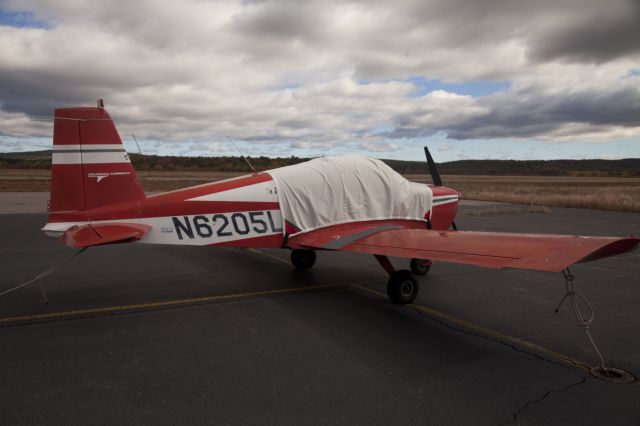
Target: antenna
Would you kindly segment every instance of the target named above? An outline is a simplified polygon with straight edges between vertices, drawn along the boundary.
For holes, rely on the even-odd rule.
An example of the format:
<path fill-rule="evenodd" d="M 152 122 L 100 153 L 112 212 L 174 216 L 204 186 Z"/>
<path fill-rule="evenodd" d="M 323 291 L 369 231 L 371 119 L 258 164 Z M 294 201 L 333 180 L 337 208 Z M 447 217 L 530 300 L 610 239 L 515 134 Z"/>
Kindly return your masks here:
<path fill-rule="evenodd" d="M 240 154 L 241 158 L 246 162 L 253 171 L 254 173 L 258 173 L 249 161 L 243 154 L 242 152 L 234 142 L 229 136 L 226 136 L 226 137 Z"/>
<path fill-rule="evenodd" d="M 134 133 L 131 134 L 141 156 L 144 157 L 144 155 L 138 143 Z M 150 178 L 151 174 L 151 170 L 147 170 L 147 178 Z"/>
<path fill-rule="evenodd" d="M 136 135 L 132 133 L 132 136 L 136 145 L 138 149 L 140 154 L 143 155 L 144 155 L 141 150 L 139 145 L 135 136 Z"/>

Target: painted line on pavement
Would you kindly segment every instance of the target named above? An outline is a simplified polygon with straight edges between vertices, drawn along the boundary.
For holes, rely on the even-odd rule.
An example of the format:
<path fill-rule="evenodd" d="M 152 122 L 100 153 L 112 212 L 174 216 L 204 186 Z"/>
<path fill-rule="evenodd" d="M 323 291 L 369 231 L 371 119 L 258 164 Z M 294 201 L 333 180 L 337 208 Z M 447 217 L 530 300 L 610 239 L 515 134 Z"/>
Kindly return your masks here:
<path fill-rule="evenodd" d="M 592 370 L 592 366 L 566 355 L 525 340 L 496 331 L 485 327 L 433 309 L 417 304 L 408 304 L 407 306 L 412 308 L 423 314 L 468 330 L 481 337 L 484 337 L 510 345 L 517 346 L 536 353 L 559 362 L 565 365 L 576 368 L 588 373 Z M 356 288 L 366 291 L 382 298 L 387 299 L 387 295 L 379 291 L 357 284 Z"/>
<path fill-rule="evenodd" d="M 154 302 L 125 305 L 117 305 L 104 307 L 73 310 L 38 314 L 0 318 L 0 327 L 12 325 L 19 323 L 30 322 L 54 319 L 64 319 L 95 314 L 105 314 L 130 311 L 141 311 L 152 310 L 156 308 L 175 306 L 187 306 L 199 304 L 241 299 L 260 296 L 268 296 L 282 294 L 290 294 L 325 289 L 335 289 L 344 288 L 344 286 L 328 285 L 316 285 L 309 286 L 248 292 L 180 299 L 169 300 Z"/>

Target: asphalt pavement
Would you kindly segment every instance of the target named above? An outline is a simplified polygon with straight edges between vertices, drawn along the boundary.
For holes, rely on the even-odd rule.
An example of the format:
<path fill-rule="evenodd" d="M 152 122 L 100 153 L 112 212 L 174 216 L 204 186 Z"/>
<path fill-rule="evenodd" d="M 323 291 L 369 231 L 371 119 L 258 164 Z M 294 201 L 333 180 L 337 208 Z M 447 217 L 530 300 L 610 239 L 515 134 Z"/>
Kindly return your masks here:
<path fill-rule="evenodd" d="M 423 279 L 416 307 L 391 305 L 383 295 L 388 277 L 371 256 L 343 253 L 321 252 L 312 271 L 297 272 L 289 265 L 287 251 L 155 246 L 130 244 L 91 248 L 42 280 L 49 304 L 45 306 L 38 283 L 0 297 L 0 424 L 510 424 L 640 425 L 640 383 L 610 383 L 593 377 L 565 359 L 596 366 L 598 359 L 566 303 L 556 315 L 553 311 L 565 292 L 562 275 L 510 270 L 499 271 L 437 262 Z M 590 331 L 608 364 L 640 376 L 640 251 L 573 267 L 577 288 L 592 302 L 596 315 Z M 640 235 L 640 214 L 552 208 L 545 212 L 527 213 L 523 206 L 469 203 L 462 208 L 457 226 L 467 230 L 603 235 Z M 40 231 L 47 218 L 42 214 L 3 214 L 0 250 L 0 291 L 30 279 L 75 253 Z M 393 259 L 397 268 L 408 268 L 407 260 Z"/>

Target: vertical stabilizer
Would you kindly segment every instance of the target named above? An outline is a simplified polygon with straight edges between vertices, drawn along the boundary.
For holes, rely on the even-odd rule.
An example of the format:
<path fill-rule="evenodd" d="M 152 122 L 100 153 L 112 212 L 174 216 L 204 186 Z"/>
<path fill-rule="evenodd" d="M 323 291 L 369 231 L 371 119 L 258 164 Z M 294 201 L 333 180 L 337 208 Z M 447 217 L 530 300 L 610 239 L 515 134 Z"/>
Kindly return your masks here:
<path fill-rule="evenodd" d="M 49 221 L 56 221 L 56 215 L 64 216 L 68 213 L 85 211 L 116 203 L 141 199 L 145 197 L 143 189 L 135 172 L 113 122 L 107 111 L 100 107 L 71 108 L 55 109 L 55 115 L 51 178 L 51 194 L 49 208 Z"/>

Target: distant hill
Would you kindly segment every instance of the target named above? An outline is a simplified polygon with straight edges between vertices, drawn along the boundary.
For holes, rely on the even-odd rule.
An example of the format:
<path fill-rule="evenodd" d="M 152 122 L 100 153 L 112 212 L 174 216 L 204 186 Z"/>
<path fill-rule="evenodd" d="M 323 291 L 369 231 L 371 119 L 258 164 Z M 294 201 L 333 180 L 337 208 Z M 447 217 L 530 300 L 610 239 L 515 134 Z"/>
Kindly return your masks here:
<path fill-rule="evenodd" d="M 640 176 L 640 159 L 629 159 L 611 160 L 590 159 L 586 160 L 460 160 L 438 164 L 438 170 L 441 174 L 452 175 L 485 175 L 538 176 L 561 176 L 636 177 Z M 401 174 L 427 173 L 425 162 L 385 160 L 384 161 Z"/>
<path fill-rule="evenodd" d="M 543 176 L 595 176 L 636 177 L 640 176 L 640 159 L 623 159 L 619 160 L 463 160 L 439 163 L 438 167 L 440 174 L 455 175 L 520 175 Z M 239 157 L 190 157 L 129 154 L 136 170 L 180 171 L 213 171 L 236 172 L 248 171 L 248 165 Z M 51 150 L 44 151 L 9 153 L 0 153 L 0 169 L 49 169 L 51 164 Z M 252 164 L 259 171 L 295 164 L 309 160 L 292 156 L 285 158 L 249 157 Z M 382 160 L 401 174 L 428 174 L 425 161 Z"/>

